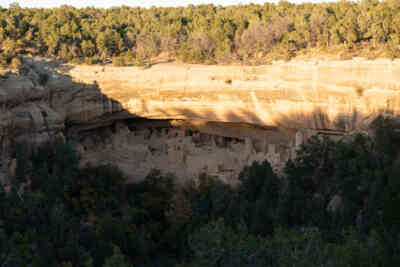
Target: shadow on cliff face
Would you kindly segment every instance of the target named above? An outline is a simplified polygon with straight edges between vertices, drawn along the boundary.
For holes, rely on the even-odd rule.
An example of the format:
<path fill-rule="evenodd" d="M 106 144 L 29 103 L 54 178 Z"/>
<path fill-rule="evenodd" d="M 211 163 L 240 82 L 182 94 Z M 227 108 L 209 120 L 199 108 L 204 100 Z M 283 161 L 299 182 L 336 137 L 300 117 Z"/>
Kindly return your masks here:
<path fill-rule="evenodd" d="M 0 141 L 9 140 L 13 137 L 39 143 L 47 140 L 55 136 L 62 136 L 78 142 L 87 137 L 98 137 L 105 132 L 113 134 L 118 131 L 118 122 L 126 121 L 125 130 L 132 125 L 142 123 L 142 118 L 123 108 L 121 101 L 112 98 L 103 93 L 102 89 L 97 82 L 89 84 L 74 79 L 65 73 L 73 67 L 68 65 L 64 66 L 58 62 L 49 63 L 42 59 L 33 59 L 26 61 L 27 75 L 23 74 L 19 77 L 12 77 L 13 81 L 10 85 L 18 89 L 20 84 L 30 84 L 22 91 L 24 95 L 31 95 L 23 101 L 16 101 L 22 94 L 14 94 L 12 88 L 2 88 L 0 83 L 0 93 L 5 94 L 6 103 L 13 103 L 0 115 L 2 119 L 6 113 L 9 123 L 4 126 L 5 119 L 0 121 L 0 128 L 9 127 L 10 131 L 0 131 Z M 189 128 L 212 135 L 245 139 L 254 139 L 247 142 L 243 147 L 250 147 L 252 158 L 257 158 L 259 153 L 269 153 L 275 155 L 279 151 L 278 146 L 291 146 L 288 150 L 294 149 L 301 143 L 311 136 L 316 134 L 340 137 L 354 131 L 367 129 L 370 122 L 379 114 L 389 114 L 394 112 L 388 109 L 383 109 L 369 115 L 354 109 L 347 113 L 338 113 L 332 114 L 329 110 L 315 105 L 312 110 L 287 112 L 283 113 L 266 106 L 262 103 L 257 104 L 249 101 L 249 107 L 236 109 L 231 106 L 224 110 L 223 117 L 218 112 L 218 107 L 214 107 L 207 110 L 197 110 L 188 105 L 182 97 L 182 107 L 156 108 L 148 104 L 145 99 L 139 99 L 145 114 L 159 114 L 163 117 L 176 122 L 164 123 L 162 127 L 181 127 L 185 130 Z M 115 156 L 109 157 L 110 161 L 129 170 L 138 169 L 128 160 L 124 162 L 124 157 L 144 154 L 155 154 L 153 146 L 145 148 L 146 151 L 139 151 L 139 147 L 143 147 L 154 140 L 147 137 L 147 141 L 128 153 L 119 155 L 122 159 Z M 173 166 L 175 162 L 180 160 L 184 161 L 187 157 L 182 151 L 173 151 L 175 157 L 165 164 Z M 91 150 L 95 162 L 97 158 L 95 153 L 109 153 L 114 150 Z M 147 125 L 151 132 L 156 122 L 151 120 Z M 127 143 L 123 143 L 117 150 L 128 150 Z M 42 75 L 48 75 L 45 82 L 39 80 Z M 179 144 L 173 144 L 178 150 L 183 147 Z M 222 164 L 217 169 L 223 169 L 229 167 Z M 220 157 L 222 162 L 226 154 L 222 153 Z M 268 144 L 272 144 L 273 149 L 268 148 Z M 189 170 L 191 165 L 185 165 Z M 98 144 L 92 143 L 93 148 Z M 242 161 L 247 162 L 248 158 Z M 106 157 L 112 155 L 102 155 Z"/>
<path fill-rule="evenodd" d="M 236 109 L 231 107 L 221 116 L 218 112 L 218 107 L 200 111 L 185 104 L 185 95 L 182 96 L 182 107 L 156 108 L 149 106 L 146 98 L 134 99 L 141 103 L 143 114 L 149 114 L 149 120 L 152 113 L 162 114 L 163 119 L 194 120 L 205 122 L 215 122 L 245 124 L 260 128 L 268 132 L 276 132 L 293 135 L 299 131 L 308 131 L 308 136 L 314 134 L 343 135 L 350 132 L 367 130 L 370 123 L 380 114 L 395 114 L 390 108 L 382 109 L 369 113 L 355 107 L 350 107 L 347 112 L 339 111 L 331 112 L 329 105 L 313 104 L 305 110 L 288 107 L 282 111 L 274 110 L 274 106 L 269 106 L 258 100 L 256 91 L 249 94 L 249 107 Z M 49 105 L 57 112 L 61 110 L 65 115 L 65 120 L 71 132 L 82 131 L 108 126 L 119 120 L 139 118 L 138 114 L 132 114 L 128 109 L 124 109 L 120 99 L 115 99 L 104 94 L 101 87 L 96 82 L 89 84 L 74 80 L 70 75 L 64 74 L 74 67 L 68 65 L 64 65 L 56 61 L 50 63 L 51 73 L 47 86 L 49 94 Z M 34 60 L 33 65 L 44 68 L 48 66 L 47 61 L 39 60 Z"/>
<path fill-rule="evenodd" d="M 157 90 L 146 92 L 143 96 L 132 94 L 131 99 L 121 99 L 114 99 L 102 93 L 109 90 L 103 90 L 95 82 L 96 89 L 103 98 L 103 116 L 96 116 L 81 111 L 77 116 L 88 115 L 89 119 L 75 119 L 75 114 L 70 115 L 71 121 L 83 128 L 95 128 L 104 123 L 111 123 L 116 120 L 121 119 L 137 118 L 139 114 L 150 119 L 187 120 L 195 120 L 205 122 L 235 123 L 251 125 L 272 132 L 279 132 L 292 135 L 300 131 L 310 131 L 307 135 L 320 134 L 333 135 L 337 136 L 356 131 L 367 131 L 370 123 L 380 114 L 395 114 L 390 108 L 384 108 L 371 112 L 366 112 L 367 109 L 360 109 L 356 106 L 358 100 L 354 100 L 355 105 L 346 103 L 339 108 L 332 110 L 328 102 L 317 103 L 320 99 L 310 99 L 304 103 L 310 104 L 303 111 L 301 105 L 295 106 L 302 101 L 287 102 L 288 107 L 280 110 L 273 105 L 268 106 L 269 99 L 263 100 L 261 95 L 257 97 L 257 91 L 250 91 L 246 101 L 248 106 L 236 109 L 231 105 L 224 109 L 223 114 L 219 113 L 218 100 L 213 102 L 216 106 L 206 109 L 199 110 L 191 106 L 188 92 L 177 92 L 176 98 L 182 98 L 181 102 L 169 104 L 168 100 L 164 101 L 164 96 Z M 126 105 L 130 105 L 130 100 L 134 100 L 140 108 L 130 109 L 138 114 L 131 114 L 128 109 L 123 109 L 122 102 Z M 151 105 L 152 98 L 157 102 L 161 102 L 161 107 Z M 80 95 L 87 95 L 92 90 L 88 89 Z M 185 102 L 187 96 L 190 102 Z M 199 97 L 194 94 L 194 98 Z M 74 106 L 74 110 L 79 110 Z"/>
<path fill-rule="evenodd" d="M 56 60 L 51 60 L 36 58 L 24 58 L 24 64 L 18 73 L 11 74 L 0 82 L 0 141 L 9 143 L 13 140 L 26 140 L 33 143 L 40 143 L 54 136 L 68 134 L 73 134 L 82 130 L 111 125 L 117 120 L 137 117 L 123 109 L 121 104 L 118 100 L 112 99 L 103 94 L 97 83 L 89 84 L 74 80 L 71 76 L 66 74 L 72 67 Z M 0 144 L 5 149 L 6 144 Z"/>
<path fill-rule="evenodd" d="M 63 65 L 59 62 L 33 58 L 24 59 L 24 64 L 18 73 L 9 73 L 8 77 L 0 80 L 0 181 L 5 181 L 15 176 L 15 156 L 12 152 L 13 143 L 30 144 L 24 148 L 30 150 L 45 142 L 61 138 L 70 140 L 79 146 L 79 142 L 88 135 L 95 136 L 99 135 L 98 129 L 112 127 L 119 121 L 129 119 L 137 119 L 138 117 L 123 108 L 120 102 L 103 94 L 97 82 L 90 84 L 75 80 L 64 72 L 69 71 L 71 67 Z M 102 163 L 92 162 L 96 164 Z"/>
<path fill-rule="evenodd" d="M 233 111 L 226 112 L 220 122 L 242 123 L 246 123 L 271 131 L 281 131 L 294 133 L 298 130 L 311 130 L 316 132 L 321 131 L 344 132 L 342 133 L 360 130 L 366 130 L 375 117 L 376 117 L 380 114 L 392 114 L 394 113 L 387 110 L 380 110 L 374 114 L 365 115 L 355 109 L 351 114 L 342 113 L 336 114 L 333 118 L 328 113 L 328 112 L 317 106 L 313 111 L 300 114 L 296 113 L 280 114 L 280 117 L 276 116 L 273 121 L 266 121 L 262 116 L 262 114 L 258 114 L 248 111 L 237 112 Z M 170 110 L 156 109 L 155 111 L 168 117 L 176 115 L 180 118 L 183 113 L 184 117 L 195 120 L 206 121 L 213 121 L 218 120 L 218 114 L 210 111 L 202 112 L 196 112 L 188 108 L 175 108 Z"/>

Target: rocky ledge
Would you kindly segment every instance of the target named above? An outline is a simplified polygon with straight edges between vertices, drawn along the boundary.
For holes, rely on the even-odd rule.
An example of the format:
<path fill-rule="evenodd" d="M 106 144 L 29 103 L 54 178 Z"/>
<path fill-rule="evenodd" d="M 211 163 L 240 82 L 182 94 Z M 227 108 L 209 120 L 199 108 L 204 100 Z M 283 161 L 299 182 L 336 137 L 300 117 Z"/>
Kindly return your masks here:
<path fill-rule="evenodd" d="M 295 152 L 299 145 L 310 136 L 316 134 L 330 135 L 334 138 L 348 135 L 356 131 L 367 131 L 371 121 L 380 114 L 398 115 L 400 106 L 399 90 L 400 86 L 400 62 L 385 60 L 369 61 L 365 60 L 308 62 L 304 61 L 279 62 L 266 66 L 213 66 L 189 65 L 174 63 L 157 64 L 147 69 L 132 67 L 88 66 L 71 66 L 44 59 L 25 59 L 24 65 L 19 74 L 9 73 L 0 78 L 0 122 L 1 174 L 4 179 L 13 175 L 14 161 L 6 151 L 12 141 L 27 141 L 38 144 L 55 137 L 66 138 L 75 144 L 82 157 L 82 163 L 110 163 L 118 165 L 133 181 L 141 179 L 153 168 L 175 173 L 181 182 L 190 179 L 203 172 L 220 177 L 230 183 L 236 183 L 240 169 L 253 161 L 269 160 L 278 172 L 288 159 L 295 156 Z"/>

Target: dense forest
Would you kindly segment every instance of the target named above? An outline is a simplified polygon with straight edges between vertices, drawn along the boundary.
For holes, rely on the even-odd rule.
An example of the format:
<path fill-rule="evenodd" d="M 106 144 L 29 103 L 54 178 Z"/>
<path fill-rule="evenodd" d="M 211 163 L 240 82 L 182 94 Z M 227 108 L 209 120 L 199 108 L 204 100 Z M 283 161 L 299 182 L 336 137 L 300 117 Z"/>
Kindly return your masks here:
<path fill-rule="evenodd" d="M 396 122 L 390 118 L 379 117 L 372 125 L 373 135 L 358 134 L 347 140 L 335 141 L 320 137 L 313 137 L 299 149 L 297 158 L 287 163 L 283 176 L 279 177 L 273 172 L 268 162 L 258 163 L 245 167 L 239 175 L 240 185 L 232 187 L 204 173 L 194 182 L 183 187 L 174 185 L 172 175 L 163 174 L 155 170 L 144 180 L 136 184 L 126 184 L 123 173 L 111 166 L 88 166 L 79 169 L 79 159 L 70 142 L 54 140 L 36 149 L 27 144 L 14 144 L 10 152 L 17 160 L 16 176 L 9 185 L 2 188 L 0 196 L 0 266 L 68 267 L 89 266 L 112 267 L 147 266 L 203 267 L 264 266 L 282 267 L 287 266 L 400 266 L 400 185 L 399 181 L 400 165 L 399 156 L 400 134 L 396 129 Z"/>
<path fill-rule="evenodd" d="M 64 6 L 54 9 L 33 9 L 21 8 L 16 4 L 11 4 L 8 9 L 0 8 L 0 65 L 12 64 L 14 68 L 20 65 L 19 55 L 27 54 L 57 57 L 75 63 L 113 63 L 117 65 L 151 65 L 151 59 L 161 54 L 165 57 L 186 62 L 211 64 L 236 62 L 257 64 L 269 62 L 274 59 L 288 59 L 312 48 L 316 48 L 336 54 L 341 53 L 343 57 L 357 55 L 373 58 L 379 56 L 395 58 L 400 56 L 400 2 L 396 0 L 373 0 L 343 1 L 315 4 L 309 3 L 297 4 L 281 1 L 277 4 L 224 6 L 204 5 L 173 8 L 163 8 L 153 7 L 149 9 L 141 8 L 119 7 L 109 9 L 89 8 L 79 9 L 69 6 Z"/>

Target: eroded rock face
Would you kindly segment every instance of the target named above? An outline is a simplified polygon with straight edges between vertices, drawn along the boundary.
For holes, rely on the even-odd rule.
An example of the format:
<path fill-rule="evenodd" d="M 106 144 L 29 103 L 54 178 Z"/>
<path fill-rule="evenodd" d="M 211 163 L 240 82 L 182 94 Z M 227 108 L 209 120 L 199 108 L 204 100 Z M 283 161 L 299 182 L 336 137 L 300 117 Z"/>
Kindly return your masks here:
<path fill-rule="evenodd" d="M 238 173 L 245 165 L 255 161 L 269 160 L 278 173 L 288 159 L 295 156 L 295 150 L 312 135 L 321 134 L 339 138 L 355 131 L 367 131 L 370 122 L 380 114 L 398 116 L 400 108 L 400 62 L 385 60 L 367 61 L 363 60 L 314 62 L 296 61 L 256 67 L 242 66 L 211 66 L 189 65 L 174 63 L 160 64 L 144 70 L 136 67 L 83 66 L 55 65 L 53 70 L 45 70 L 51 64 L 43 59 L 27 60 L 22 75 L 9 75 L 9 79 L 0 79 L 0 179 L 4 180 L 13 173 L 9 167 L 13 159 L 8 156 L 7 149 L 12 140 L 28 140 L 36 145 L 57 136 L 74 141 L 83 159 L 82 163 L 110 163 L 118 165 L 128 176 L 131 181 L 141 180 L 153 167 L 176 174 L 182 183 L 204 172 L 218 176 L 230 183 L 236 183 Z M 46 84 L 39 83 L 43 74 L 49 75 Z M 145 118 L 154 120 L 142 120 L 137 118 Z"/>
<path fill-rule="evenodd" d="M 45 86 L 39 84 L 37 72 L 43 72 L 43 70 L 38 70 L 34 62 L 25 66 L 27 74 L 23 75 L 10 74 L 7 79 L 0 79 L 0 136 L 9 138 L 26 139 L 34 143 L 40 143 L 64 131 L 66 123 L 73 124 L 89 124 L 97 120 L 104 118 L 104 116 L 120 112 L 122 108 L 118 102 L 111 99 L 102 94 L 100 88 L 95 84 L 86 84 L 75 81 L 68 75 L 61 75 L 54 72 L 45 72 L 49 77 Z"/>
<path fill-rule="evenodd" d="M 42 67 L 43 63 L 29 62 L 29 59 L 25 64 L 23 70 L 20 75 L 9 73 L 7 78 L 0 78 L 0 180 L 3 181 L 8 179 L 12 172 L 7 171 L 7 167 L 12 159 L 9 158 L 9 149 L 12 141 L 20 142 L 27 141 L 36 146 L 55 137 L 65 138 L 66 125 L 81 124 L 89 124 L 104 117 L 121 111 L 121 106 L 116 102 L 104 96 L 98 86 L 94 84 L 86 84 L 72 80 L 68 75 L 61 75 L 53 71 L 47 71 Z M 42 86 L 39 81 L 40 74 L 48 76 L 48 82 Z"/>
<path fill-rule="evenodd" d="M 239 122 L 290 129 L 321 129 L 347 132 L 366 129 L 371 121 L 379 114 L 385 113 L 398 115 L 400 108 L 400 98 L 398 92 L 400 88 L 400 61 L 380 60 L 369 61 L 361 59 L 344 61 L 323 61 L 317 62 L 296 61 L 276 63 L 268 66 L 210 66 L 175 64 L 160 64 L 144 70 L 132 67 L 122 68 L 113 67 L 81 66 L 73 68 L 69 72 L 72 76 L 88 82 L 97 81 L 103 93 L 121 103 L 123 108 L 136 115 L 147 118 L 166 119 L 186 119 L 212 121 Z"/>

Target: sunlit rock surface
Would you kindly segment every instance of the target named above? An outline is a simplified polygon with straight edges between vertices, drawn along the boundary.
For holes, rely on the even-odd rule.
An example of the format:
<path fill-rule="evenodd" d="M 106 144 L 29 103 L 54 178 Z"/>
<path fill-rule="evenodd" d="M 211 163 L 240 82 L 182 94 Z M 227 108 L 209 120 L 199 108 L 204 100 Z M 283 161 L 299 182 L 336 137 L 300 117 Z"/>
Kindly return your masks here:
<path fill-rule="evenodd" d="M 188 181 L 203 172 L 217 176 L 229 183 L 236 183 L 238 173 L 245 165 L 255 161 L 268 160 L 277 172 L 281 171 L 286 161 L 295 156 L 295 151 L 306 139 L 315 134 L 329 135 L 333 138 L 341 138 L 356 131 L 368 131 L 369 124 L 380 114 L 399 116 L 400 61 L 354 59 L 350 61 L 301 61 L 279 62 L 266 66 L 218 66 L 188 65 L 177 63 L 159 63 L 145 69 L 135 67 L 83 66 L 62 65 L 43 59 L 26 60 L 26 69 L 19 76 L 10 74 L 8 79 L 0 79 L 0 119 L 1 177 L 10 176 L 13 160 L 6 152 L 11 140 L 27 140 L 38 144 L 57 136 L 73 141 L 82 157 L 82 164 L 112 163 L 119 166 L 132 181 L 141 180 L 153 167 L 176 174 L 180 182 Z M 42 73 L 49 75 L 45 84 L 39 83 Z"/>
<path fill-rule="evenodd" d="M 94 66 L 94 67 L 83 66 L 72 68 L 69 73 L 78 79 L 89 83 L 96 81 L 105 95 L 120 102 L 123 108 L 136 115 L 148 118 L 167 119 L 196 119 L 208 121 L 241 122 L 291 129 L 324 129 L 344 131 L 363 129 L 379 113 L 397 114 L 399 110 L 400 68 L 400 61 L 380 60 L 369 61 L 361 59 L 348 61 L 322 61 L 318 62 L 292 61 L 287 63 L 281 62 L 266 66 L 215 66 L 170 64 L 159 64 L 145 70 L 132 67 L 123 68 Z"/>

